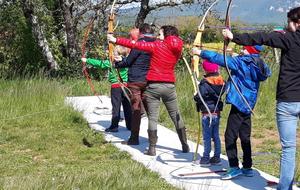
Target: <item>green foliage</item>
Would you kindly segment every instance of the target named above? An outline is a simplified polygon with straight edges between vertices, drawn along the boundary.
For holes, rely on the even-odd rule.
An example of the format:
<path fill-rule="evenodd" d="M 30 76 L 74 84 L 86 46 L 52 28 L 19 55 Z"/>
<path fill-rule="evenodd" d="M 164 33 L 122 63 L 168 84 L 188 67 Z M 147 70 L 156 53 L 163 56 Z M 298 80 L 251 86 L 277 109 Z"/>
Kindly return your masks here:
<path fill-rule="evenodd" d="M 0 53 L 1 57 L 0 68 L 0 75 L 5 77 L 18 76 L 26 74 L 38 73 L 45 65 L 40 52 L 39 51 L 35 41 L 32 36 L 31 32 L 31 28 L 28 26 L 24 17 L 19 3 L 14 3 L 6 6 L 2 9 L 0 9 Z"/>

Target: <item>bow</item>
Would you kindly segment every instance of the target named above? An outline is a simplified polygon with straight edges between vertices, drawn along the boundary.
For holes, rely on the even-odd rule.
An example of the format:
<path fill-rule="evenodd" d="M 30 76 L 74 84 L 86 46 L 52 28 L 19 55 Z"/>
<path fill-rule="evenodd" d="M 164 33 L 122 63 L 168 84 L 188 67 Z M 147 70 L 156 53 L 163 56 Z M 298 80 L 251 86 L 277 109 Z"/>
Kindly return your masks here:
<path fill-rule="evenodd" d="M 204 23 L 209 12 L 213 7 L 214 5 L 218 3 L 219 0 L 215 0 L 206 11 L 198 27 L 196 37 L 193 44 L 193 47 L 199 48 L 203 47 L 201 42 L 202 36 L 203 31 L 204 33 Z M 193 55 L 192 62 L 193 68 L 193 72 L 195 72 L 197 77 L 199 77 L 199 71 L 198 67 L 199 63 L 199 56 L 195 55 Z"/>
<path fill-rule="evenodd" d="M 197 81 L 197 77 L 199 77 L 199 71 L 198 67 L 199 63 L 199 59 L 200 59 L 198 55 L 193 55 L 192 60 L 193 72 L 190 68 L 187 62 L 184 57 L 184 61 L 186 65 L 191 76 L 193 82 L 194 90 L 198 95 L 201 101 L 205 107 L 209 115 L 210 120 L 209 122 L 209 126 L 211 125 L 212 121 L 212 114 L 204 100 L 200 92 Z M 212 8 L 219 0 L 216 0 L 216 1 L 212 3 L 203 16 L 203 17 L 199 25 L 197 30 L 197 34 L 193 44 L 193 48 L 201 48 L 202 46 L 201 42 L 202 36 L 202 34 L 204 30 L 204 22 L 209 12 Z M 200 142 L 201 128 L 200 118 L 201 118 L 200 112 L 198 112 L 198 133 L 196 149 L 193 157 L 193 161 L 196 161 L 197 157 L 198 150 Z"/>
<path fill-rule="evenodd" d="M 193 55 L 192 59 L 193 73 L 194 89 L 197 93 L 201 101 L 209 114 L 210 120 L 210 125 L 212 121 L 212 115 L 200 92 L 198 88 L 197 79 L 199 76 L 199 71 L 198 67 L 199 63 L 199 59 L 200 59 L 198 55 Z M 202 34 L 204 30 L 204 23 L 207 16 L 209 12 L 213 7 L 213 6 L 217 4 L 219 0 L 217 0 L 213 2 L 206 11 L 199 25 L 197 30 L 197 34 L 195 39 L 193 45 L 194 48 L 198 48 L 202 47 L 201 38 L 202 40 Z"/>
<path fill-rule="evenodd" d="M 112 5 L 108 21 L 108 32 L 109 34 L 113 34 L 114 32 L 114 25 L 115 15 L 113 11 L 113 10 L 116 0 L 114 0 Z M 113 43 L 109 42 L 108 50 L 109 52 L 109 59 L 111 64 L 112 64 L 114 60 L 114 56 L 113 51 L 114 51 L 114 47 Z"/>
<path fill-rule="evenodd" d="M 201 95 L 197 82 L 197 78 L 195 73 L 193 73 L 186 59 L 185 58 L 184 56 L 183 59 L 183 60 L 188 70 L 189 74 L 190 74 L 194 89 L 194 92 L 197 92 L 198 96 L 201 97 L 201 101 L 205 103 L 202 96 Z M 196 149 L 193 156 L 193 162 L 196 162 L 197 158 L 197 155 L 200 142 L 201 130 L 201 125 L 200 120 L 201 116 L 199 111 L 198 114 L 198 125 L 197 142 Z"/>
<path fill-rule="evenodd" d="M 229 78 L 237 91 L 239 95 L 245 103 L 250 110 L 253 115 L 254 113 L 251 107 L 248 102 L 243 95 L 237 85 L 234 81 L 232 77 L 231 73 L 229 69 L 226 56 L 227 56 L 226 52 L 229 42 L 229 40 L 224 39 L 223 50 L 223 56 L 226 70 L 228 74 Z M 230 18 L 229 16 L 230 8 L 232 1 L 233 0 L 229 0 L 228 5 L 226 10 L 225 23 L 225 27 L 228 29 L 230 29 Z"/>
<path fill-rule="evenodd" d="M 109 55 L 109 60 L 111 64 L 111 70 L 115 72 L 117 76 L 116 77 L 124 94 L 124 95 L 129 102 L 130 102 L 130 97 L 129 99 L 128 93 L 131 94 L 131 92 L 123 83 L 123 81 L 120 74 L 119 70 L 113 67 L 114 57 L 114 44 L 110 42 L 109 43 L 108 47 Z M 114 0 L 112 4 L 108 21 L 108 34 L 113 34 L 116 27 L 114 27 L 115 15 L 113 10 L 116 2 L 116 0 Z"/>
<path fill-rule="evenodd" d="M 94 18 L 91 18 L 87 27 L 86 31 L 85 31 L 83 40 L 81 50 L 82 58 L 86 58 L 86 45 L 88 38 L 90 32 L 93 27 L 93 24 L 96 17 L 92 17 Z M 86 62 L 84 61 L 82 61 L 82 71 L 85 77 L 90 88 L 95 97 L 96 95 L 101 103 L 102 103 L 102 101 L 99 96 L 99 95 L 95 90 L 94 86 L 91 80 L 91 78 L 89 74 L 86 66 Z"/>

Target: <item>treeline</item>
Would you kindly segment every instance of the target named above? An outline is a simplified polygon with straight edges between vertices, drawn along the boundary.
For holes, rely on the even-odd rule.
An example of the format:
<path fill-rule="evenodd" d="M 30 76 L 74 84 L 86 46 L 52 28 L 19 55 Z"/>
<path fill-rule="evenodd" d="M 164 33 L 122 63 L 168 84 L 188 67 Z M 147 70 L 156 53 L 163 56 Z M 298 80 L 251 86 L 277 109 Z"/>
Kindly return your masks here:
<path fill-rule="evenodd" d="M 80 60 L 82 54 L 81 50 L 83 46 L 86 47 L 86 56 L 104 59 L 107 57 L 106 51 L 107 47 L 106 36 L 108 13 L 112 3 L 112 0 L 105 0 L 100 2 L 88 0 L 25 0 L 2 0 L 0 4 L 0 77 L 5 78 L 22 77 L 40 74 L 44 76 L 57 77 L 82 77 L 82 68 Z M 118 25 L 116 35 L 126 36 L 129 29 L 144 22 L 148 14 L 152 11 L 162 7 L 175 6 L 194 3 L 199 0 L 187 0 L 176 3 L 168 0 L 169 4 L 160 4 L 150 5 L 148 0 L 140 0 L 141 6 L 134 23 L 130 26 Z M 200 17 L 176 17 L 176 23 L 180 30 L 181 36 L 187 44 L 192 44 L 196 34 L 197 27 L 201 19 Z M 203 42 L 213 42 L 217 43 L 223 41 L 219 28 L 206 28 L 203 34 Z M 211 12 L 206 24 L 221 26 L 223 22 L 216 12 Z M 93 23 L 86 42 L 83 40 L 89 20 L 96 19 Z M 206 2 L 201 1 L 202 12 L 205 12 L 207 6 L 213 2 L 212 0 Z M 90 72 L 93 77 L 99 78 L 100 76 L 97 71 L 91 69 Z M 129 2 L 127 1 L 118 1 L 118 9 Z M 237 21 L 234 25 L 239 26 L 247 26 Z M 184 55 L 189 56 L 186 48 Z M 116 19 L 122 19 L 122 17 Z"/>

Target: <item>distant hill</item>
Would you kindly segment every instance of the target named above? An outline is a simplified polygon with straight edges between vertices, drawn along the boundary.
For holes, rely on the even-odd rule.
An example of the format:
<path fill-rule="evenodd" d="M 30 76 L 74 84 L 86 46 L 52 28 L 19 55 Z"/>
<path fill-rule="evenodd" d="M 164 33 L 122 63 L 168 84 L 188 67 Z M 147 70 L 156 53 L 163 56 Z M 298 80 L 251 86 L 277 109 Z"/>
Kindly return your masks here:
<path fill-rule="evenodd" d="M 232 4 L 230 17 L 233 21 L 238 20 L 251 24 L 271 24 L 284 25 L 286 22 L 286 17 L 287 11 L 293 7 L 300 6 L 300 1 L 284 0 L 234 0 Z M 202 15 L 198 4 L 187 6 L 183 6 L 179 8 L 166 8 L 156 11 L 152 12 L 148 17 L 148 22 L 151 22 L 154 18 L 158 19 L 162 18 L 173 18 L 179 16 L 197 16 Z M 123 10 L 119 13 L 129 19 L 133 20 L 136 16 L 139 9 L 137 8 L 132 8 Z M 226 1 L 221 1 L 215 8 L 215 9 L 221 17 L 225 17 Z"/>

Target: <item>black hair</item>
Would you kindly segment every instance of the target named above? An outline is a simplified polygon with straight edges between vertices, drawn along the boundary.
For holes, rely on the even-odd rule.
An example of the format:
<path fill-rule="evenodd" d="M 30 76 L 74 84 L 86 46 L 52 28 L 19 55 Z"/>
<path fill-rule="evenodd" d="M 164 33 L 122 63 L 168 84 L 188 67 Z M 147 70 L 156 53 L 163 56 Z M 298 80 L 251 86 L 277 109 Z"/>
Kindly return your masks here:
<path fill-rule="evenodd" d="M 150 24 L 144 23 L 142 24 L 141 24 L 139 28 L 139 32 L 142 34 L 144 34 L 148 33 L 153 34 L 154 32 Z"/>
<path fill-rule="evenodd" d="M 160 28 L 164 31 L 163 32 L 165 38 L 168 36 L 179 36 L 179 34 L 178 29 L 174 26 L 169 25 L 165 25 Z"/>
<path fill-rule="evenodd" d="M 287 17 L 292 21 L 297 23 L 299 21 L 300 17 L 300 7 L 297 7 L 292 9 L 287 13 Z"/>

